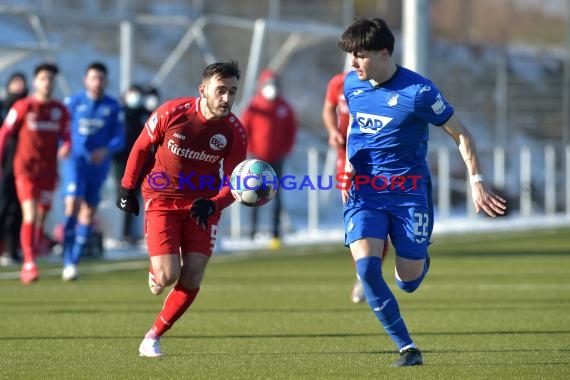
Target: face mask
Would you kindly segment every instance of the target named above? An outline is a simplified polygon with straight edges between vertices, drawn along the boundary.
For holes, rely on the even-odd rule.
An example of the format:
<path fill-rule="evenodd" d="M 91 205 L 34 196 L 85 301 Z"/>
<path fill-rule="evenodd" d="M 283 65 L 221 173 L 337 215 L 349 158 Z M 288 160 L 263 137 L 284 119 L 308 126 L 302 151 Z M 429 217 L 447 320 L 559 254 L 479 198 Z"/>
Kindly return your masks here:
<path fill-rule="evenodd" d="M 125 97 L 125 102 L 128 108 L 136 108 L 140 106 L 141 102 L 141 94 L 137 92 L 128 92 Z"/>
<path fill-rule="evenodd" d="M 150 95 L 148 96 L 147 96 L 144 102 L 144 106 L 147 111 L 151 112 L 155 110 L 158 106 L 159 100 L 157 96 L 155 95 Z"/>
<path fill-rule="evenodd" d="M 269 84 L 262 87 L 261 93 L 264 98 L 268 100 L 273 100 L 276 98 L 277 94 L 277 90 L 276 86 L 272 84 Z"/>

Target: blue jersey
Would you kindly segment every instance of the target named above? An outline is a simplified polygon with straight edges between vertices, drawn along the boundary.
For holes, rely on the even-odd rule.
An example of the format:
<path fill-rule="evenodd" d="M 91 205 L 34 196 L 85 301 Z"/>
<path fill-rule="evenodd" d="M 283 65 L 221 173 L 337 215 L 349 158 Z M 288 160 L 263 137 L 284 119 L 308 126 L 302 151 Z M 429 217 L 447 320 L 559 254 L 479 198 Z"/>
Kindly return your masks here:
<path fill-rule="evenodd" d="M 441 126 L 448 121 L 454 110 L 437 88 L 431 81 L 410 70 L 397 66 L 397 71 L 388 81 L 374 86 L 368 81 L 361 81 L 355 72 L 349 72 L 345 77 L 344 93 L 352 120 L 347 145 L 348 159 L 355 169 L 356 177 L 351 189 L 352 195 L 380 206 L 400 205 L 405 206 L 425 204 L 430 195 L 431 181 L 426 156 L 429 137 L 428 124 Z"/>
<path fill-rule="evenodd" d="M 125 144 L 124 119 L 122 108 L 118 101 L 106 95 L 96 101 L 91 98 L 84 91 L 65 99 L 65 103 L 70 111 L 71 117 L 71 154 L 73 159 L 80 164 L 90 164 L 92 151 L 105 147 L 110 151 L 106 159 L 98 166 L 102 168 L 108 168 L 110 164 L 112 156 L 123 149 Z"/>

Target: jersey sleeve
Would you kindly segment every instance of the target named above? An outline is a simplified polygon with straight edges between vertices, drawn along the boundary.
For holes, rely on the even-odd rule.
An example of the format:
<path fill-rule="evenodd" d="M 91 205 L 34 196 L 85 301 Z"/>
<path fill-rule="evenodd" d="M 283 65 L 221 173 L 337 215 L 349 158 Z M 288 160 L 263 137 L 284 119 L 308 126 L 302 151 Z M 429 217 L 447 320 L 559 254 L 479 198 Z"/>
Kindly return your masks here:
<path fill-rule="evenodd" d="M 27 106 L 27 102 L 20 100 L 13 104 L 13 105 L 8 112 L 6 116 L 2 125 L 2 129 L 6 129 L 12 132 L 17 132 L 22 125 L 24 120 L 25 115 Z"/>
<path fill-rule="evenodd" d="M 344 79 L 344 74 L 338 74 L 331 78 L 327 86 L 326 96 L 325 97 L 327 101 L 336 106 L 338 105 L 339 93 L 339 89 L 343 91 L 343 87 L 341 85 Z"/>
<path fill-rule="evenodd" d="M 71 133 L 70 129 L 71 117 L 68 110 L 65 106 L 61 107 L 61 108 L 63 115 L 61 120 L 60 131 L 60 138 L 62 141 L 64 145 L 69 146 L 71 143 Z"/>
<path fill-rule="evenodd" d="M 143 132 L 144 131 L 149 135 L 150 140 L 153 144 L 158 142 L 162 140 L 165 134 L 166 128 L 168 124 L 169 114 L 173 101 L 168 102 L 164 103 L 155 110 L 150 116 L 145 123 Z"/>
<path fill-rule="evenodd" d="M 433 83 L 429 82 L 429 83 L 418 86 L 415 99 L 415 110 L 418 116 L 427 122 L 439 126 L 445 124 L 454 113 L 454 108 L 445 98 Z"/>
<path fill-rule="evenodd" d="M 231 123 L 233 130 L 233 143 L 231 149 L 228 154 L 224 157 L 222 170 L 224 178 L 224 182 L 228 182 L 232 172 L 235 167 L 246 158 L 248 138 L 245 129 L 239 120 L 235 117 L 235 121 Z M 219 212 L 233 203 L 234 199 L 229 186 L 223 186 L 219 192 L 212 199 L 215 203 L 217 212 Z"/>
<path fill-rule="evenodd" d="M 75 157 L 83 157 L 88 163 L 91 158 L 91 154 L 87 148 L 86 142 L 87 140 L 87 136 L 79 132 L 79 124 L 77 121 L 78 116 L 77 111 L 80 95 L 77 94 L 70 97 L 66 97 L 64 100 L 65 107 L 66 106 L 71 117 L 70 131 L 72 136 L 72 150 Z"/>
<path fill-rule="evenodd" d="M 10 136 L 17 132 L 23 123 L 25 111 L 25 102 L 18 101 L 11 107 L 0 129 L 0 164 L 4 155 L 4 149 L 6 142 Z"/>

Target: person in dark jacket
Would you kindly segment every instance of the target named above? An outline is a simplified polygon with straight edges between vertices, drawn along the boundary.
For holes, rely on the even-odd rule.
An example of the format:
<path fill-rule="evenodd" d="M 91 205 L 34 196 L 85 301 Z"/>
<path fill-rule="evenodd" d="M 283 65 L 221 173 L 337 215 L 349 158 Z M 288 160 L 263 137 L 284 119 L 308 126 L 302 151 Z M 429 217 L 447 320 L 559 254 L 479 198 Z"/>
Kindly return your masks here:
<path fill-rule="evenodd" d="M 158 90 L 153 87 L 134 84 L 129 87 L 123 96 L 122 100 L 125 119 L 125 148 L 120 152 L 114 155 L 113 160 L 114 173 L 117 183 L 120 183 L 124 173 L 129 154 L 147 119 L 159 104 Z M 134 223 L 136 216 L 131 213 L 125 213 L 123 227 L 122 225 L 121 240 L 125 243 L 134 244 L 139 236 L 134 229 Z M 141 178 L 136 189 L 140 189 L 140 184 Z M 140 190 L 138 196 L 140 199 Z"/>
<path fill-rule="evenodd" d="M 22 260 L 19 251 L 19 240 L 20 228 L 22 221 L 22 216 L 19 201 L 16 192 L 13 168 L 13 159 L 17 141 L 17 137 L 13 136 L 8 142 L 4 153 L 4 157 L 0 160 L 3 164 L 0 170 L 1 175 L 0 182 L 0 257 L 4 252 L 8 253 L 5 260 L 18 263 Z M 1 125 L 9 110 L 16 101 L 27 96 L 28 92 L 28 88 L 26 76 L 20 72 L 14 72 L 9 78 L 7 82 L 5 95 L 0 101 L 0 125 Z"/>

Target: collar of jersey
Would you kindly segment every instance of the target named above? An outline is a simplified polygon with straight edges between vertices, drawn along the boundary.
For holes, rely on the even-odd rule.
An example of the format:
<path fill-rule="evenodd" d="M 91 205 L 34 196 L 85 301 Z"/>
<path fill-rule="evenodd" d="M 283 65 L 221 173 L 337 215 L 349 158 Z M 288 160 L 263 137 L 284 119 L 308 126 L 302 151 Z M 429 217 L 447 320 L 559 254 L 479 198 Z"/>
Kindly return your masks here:
<path fill-rule="evenodd" d="M 385 86 L 394 80 L 399 72 L 401 67 L 398 65 L 396 65 L 396 70 L 392 76 L 388 79 L 385 81 L 381 83 L 376 82 L 373 78 L 368 81 L 373 88 L 383 87 Z"/>
<path fill-rule="evenodd" d="M 201 109 L 201 104 L 200 100 L 203 98 L 199 97 L 197 97 L 195 103 L 195 110 L 197 115 L 201 122 L 205 123 L 209 122 L 208 121 L 204 116 Z"/>

